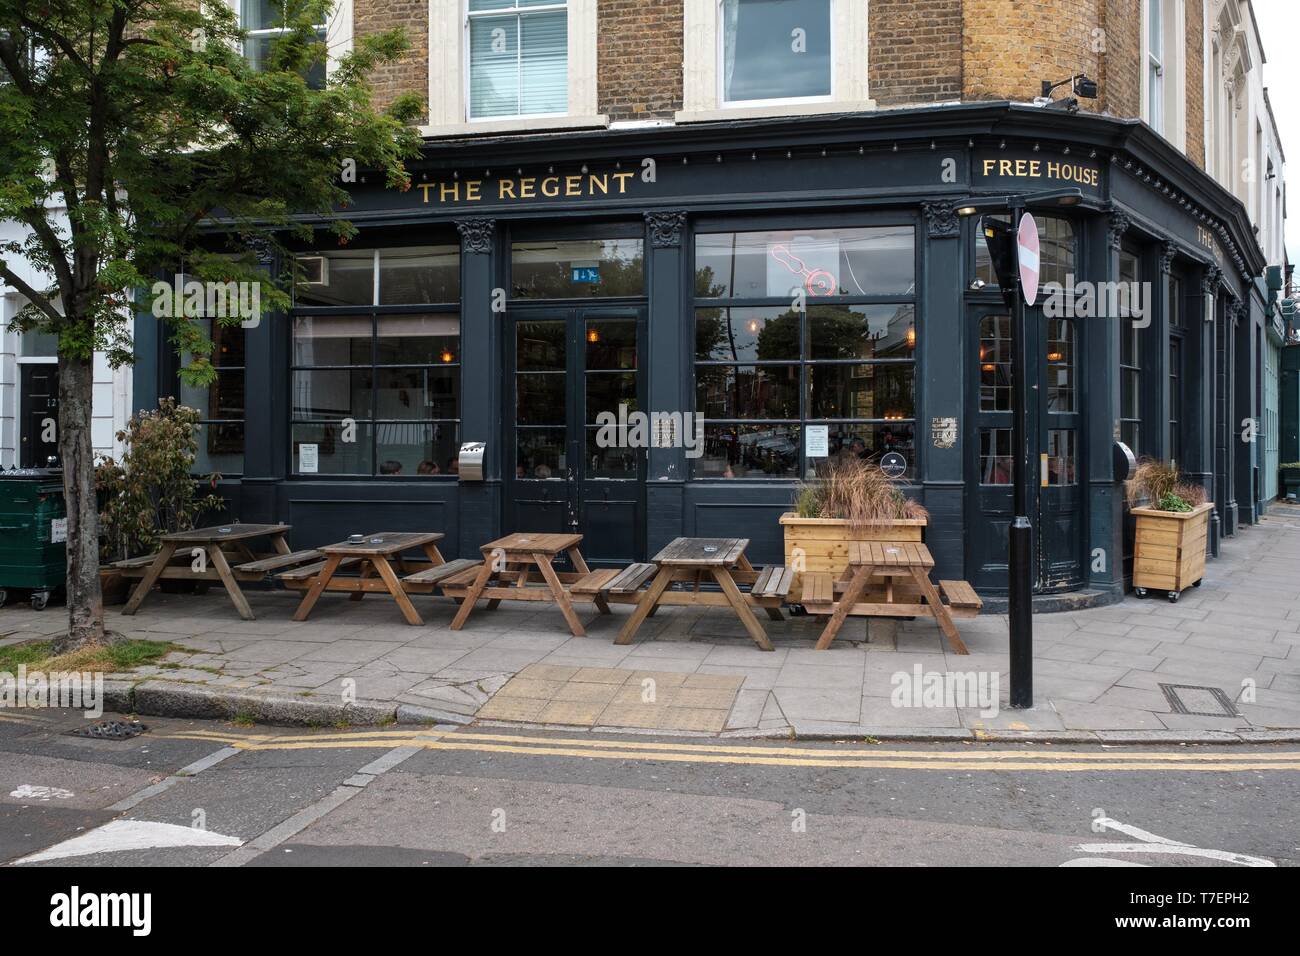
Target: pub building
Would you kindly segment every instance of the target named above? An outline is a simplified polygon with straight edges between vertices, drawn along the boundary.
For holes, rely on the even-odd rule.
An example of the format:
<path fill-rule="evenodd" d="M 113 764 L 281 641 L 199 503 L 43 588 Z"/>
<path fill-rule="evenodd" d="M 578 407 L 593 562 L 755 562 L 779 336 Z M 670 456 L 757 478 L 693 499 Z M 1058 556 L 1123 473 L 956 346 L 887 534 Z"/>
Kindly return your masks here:
<path fill-rule="evenodd" d="M 965 578 L 994 602 L 1006 589 L 1006 532 L 1011 514 L 1010 323 L 978 225 L 1005 197 L 1021 195 L 1040 226 L 1041 283 L 1066 286 L 1066 308 L 1049 309 L 1043 293 L 1029 313 L 1029 431 L 1042 465 L 1031 490 L 1038 602 L 1043 609 L 1119 600 L 1132 562 L 1118 442 L 1140 456 L 1174 460 L 1214 501 L 1210 547 L 1263 512 L 1254 449 L 1242 432 L 1256 415 L 1265 329 L 1261 252 L 1241 203 L 1142 122 L 995 101 L 880 112 L 438 140 L 412 165 L 413 188 L 388 190 L 379 174 L 360 175 L 345 215 L 361 232 L 343 247 L 322 227 L 318 247 L 301 247 L 294 309 L 243 329 L 216 329 L 220 398 L 181 386 L 164 330 L 147 314 L 136 323 L 135 407 L 172 394 L 204 411 L 198 471 L 218 471 L 231 516 L 246 522 L 288 521 L 297 548 L 376 530 L 442 530 L 445 555 L 478 556 L 478 546 L 512 530 L 582 532 L 584 555 L 596 565 L 643 560 L 676 536 L 748 536 L 755 564 L 782 562 L 780 514 L 790 508 L 796 482 L 830 456 L 902 456 L 907 489 L 932 515 L 925 537 L 943 578 Z M 601 413 L 619 414 L 667 413 L 637 448 L 598 441 Z M 1128 317 L 1081 307 L 1080 288 L 1137 282 Z M 482 443 L 481 456 L 461 457 L 462 443 Z"/>

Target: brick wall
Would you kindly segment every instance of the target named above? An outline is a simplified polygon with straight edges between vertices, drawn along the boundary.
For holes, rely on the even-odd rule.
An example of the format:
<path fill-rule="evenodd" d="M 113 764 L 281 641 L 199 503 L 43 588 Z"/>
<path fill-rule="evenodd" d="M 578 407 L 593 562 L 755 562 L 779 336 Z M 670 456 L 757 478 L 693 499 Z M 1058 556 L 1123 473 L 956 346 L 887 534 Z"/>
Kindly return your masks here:
<path fill-rule="evenodd" d="M 669 119 L 682 107 L 683 9 L 682 0 L 597 0 L 598 110 L 612 120 Z"/>
<path fill-rule="evenodd" d="M 414 92 L 427 100 L 429 78 L 428 65 L 429 61 L 428 40 L 429 31 L 428 0 L 353 0 L 353 33 L 358 37 L 399 27 L 405 28 L 409 48 L 408 53 L 400 59 L 377 68 L 369 77 L 375 92 L 375 105 L 382 109 L 401 93 Z"/>
<path fill-rule="evenodd" d="M 959 100 L 962 90 L 962 0 L 871 0 L 869 7 L 869 94 L 880 106 Z"/>
<path fill-rule="evenodd" d="M 1106 0 L 1103 25 L 1105 32 L 1106 47 L 1101 66 L 1102 90 L 1101 104 L 1112 115 L 1125 118 L 1138 118 L 1141 114 L 1141 0 Z"/>
<path fill-rule="evenodd" d="M 1190 160 L 1202 168 L 1205 168 L 1204 115 L 1204 42 L 1203 0 L 1186 0 L 1186 49 L 1185 53 L 1186 75 L 1186 152 Z"/>
<path fill-rule="evenodd" d="M 1027 101 L 1038 95 L 1042 79 L 1060 80 L 1078 72 L 1099 77 L 1102 54 L 1096 49 L 1098 36 L 1094 31 L 1104 26 L 1102 0 L 1057 0 L 1048 4 L 1038 0 L 964 0 L 962 94 L 965 100 L 1004 99 Z M 1101 101 L 1080 100 L 1082 109 L 1102 109 Z"/>

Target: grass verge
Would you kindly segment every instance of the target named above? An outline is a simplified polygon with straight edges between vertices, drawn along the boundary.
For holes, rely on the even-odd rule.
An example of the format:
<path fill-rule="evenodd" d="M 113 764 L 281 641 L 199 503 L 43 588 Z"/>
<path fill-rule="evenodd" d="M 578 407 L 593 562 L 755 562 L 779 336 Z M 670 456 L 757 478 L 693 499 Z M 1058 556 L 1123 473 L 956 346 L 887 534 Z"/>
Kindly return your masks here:
<path fill-rule="evenodd" d="M 112 673 L 129 671 L 136 667 L 153 662 L 173 651 L 183 649 L 171 642 L 131 639 L 110 644 L 87 647 L 62 655 L 54 654 L 52 641 L 41 641 L 0 647 L 0 671 L 15 672 L 20 665 L 25 665 L 28 670 L 53 671 L 100 671 Z"/>

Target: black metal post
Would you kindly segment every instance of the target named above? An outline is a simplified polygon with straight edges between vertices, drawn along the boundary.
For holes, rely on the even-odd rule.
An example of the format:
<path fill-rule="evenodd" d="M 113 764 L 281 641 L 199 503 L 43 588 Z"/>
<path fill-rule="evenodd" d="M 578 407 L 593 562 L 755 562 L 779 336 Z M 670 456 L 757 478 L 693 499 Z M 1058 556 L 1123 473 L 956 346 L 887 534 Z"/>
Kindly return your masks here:
<path fill-rule="evenodd" d="M 1026 349 L 1027 337 L 1024 294 L 1018 279 L 1018 246 L 1015 246 L 1017 279 L 1012 286 L 1012 352 L 1011 359 L 1013 418 L 1013 518 L 1008 537 L 1008 565 L 1009 581 L 1008 604 L 1010 642 L 1010 707 L 1030 708 L 1033 704 L 1032 657 L 1033 633 L 1032 610 L 1033 573 L 1032 569 L 1033 531 L 1028 513 L 1030 462 L 1030 438 L 1028 426 L 1028 408 L 1029 398 Z M 1024 206 L 1022 202 L 1013 202 L 1010 207 L 1012 230 L 1018 230 Z"/>

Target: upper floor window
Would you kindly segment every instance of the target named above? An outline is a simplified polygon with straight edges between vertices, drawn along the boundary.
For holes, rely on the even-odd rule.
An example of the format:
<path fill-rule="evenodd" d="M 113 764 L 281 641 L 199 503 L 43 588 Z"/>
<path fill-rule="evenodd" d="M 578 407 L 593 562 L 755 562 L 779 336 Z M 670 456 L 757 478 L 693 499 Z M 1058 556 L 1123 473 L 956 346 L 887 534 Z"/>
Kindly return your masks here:
<path fill-rule="evenodd" d="M 468 75 L 469 84 L 468 107 L 469 119 L 476 119 L 565 114 L 568 109 L 568 13 L 566 0 L 467 0 Z"/>
<path fill-rule="evenodd" d="M 1180 149 L 1185 148 L 1186 129 L 1185 48 L 1185 21 L 1187 15 L 1184 0 L 1144 0 L 1143 31 L 1144 64 L 1142 117 L 1153 128 Z"/>
<path fill-rule="evenodd" d="M 830 97 L 832 90 L 831 36 L 830 0 L 721 0 L 722 72 L 721 76 L 722 102 L 726 105 L 801 98 Z"/>
<path fill-rule="evenodd" d="M 290 17 L 295 13 L 292 0 L 240 0 L 239 11 L 239 25 L 247 34 L 244 44 L 244 54 L 254 69 L 262 70 L 271 56 L 272 47 L 276 40 L 294 30 Z M 322 59 L 309 67 L 305 77 L 309 87 L 323 90 L 326 80 L 326 62 Z M 319 43 L 326 43 L 328 27 L 326 23 L 313 24 Z"/>

